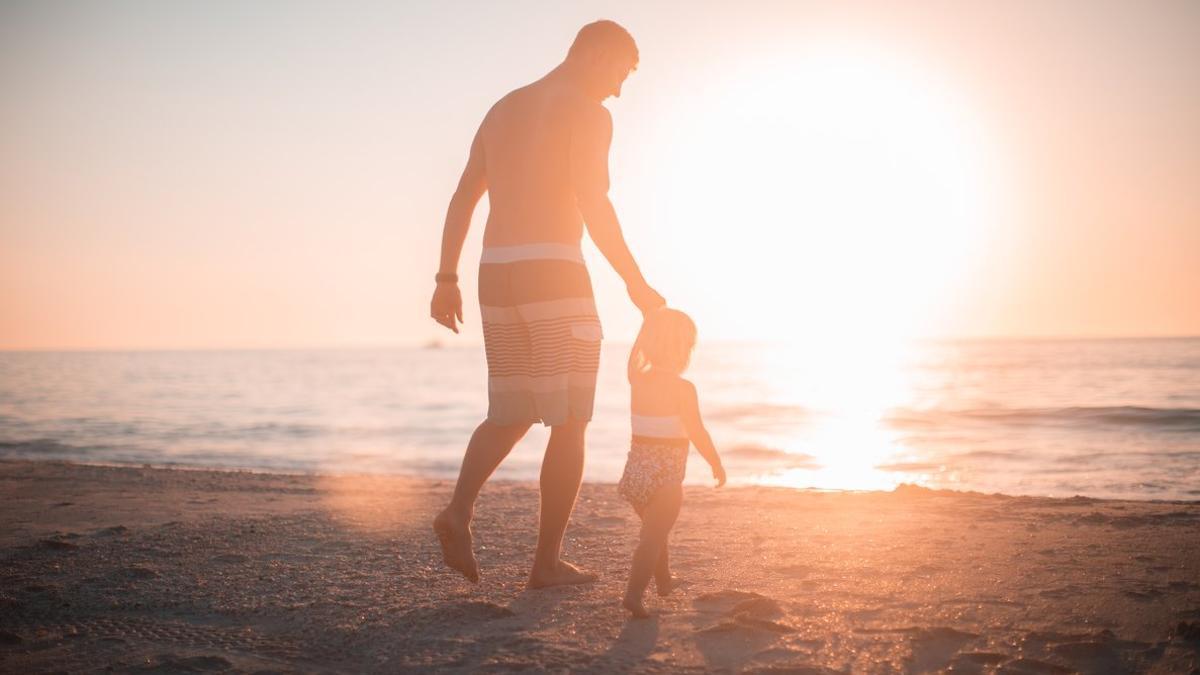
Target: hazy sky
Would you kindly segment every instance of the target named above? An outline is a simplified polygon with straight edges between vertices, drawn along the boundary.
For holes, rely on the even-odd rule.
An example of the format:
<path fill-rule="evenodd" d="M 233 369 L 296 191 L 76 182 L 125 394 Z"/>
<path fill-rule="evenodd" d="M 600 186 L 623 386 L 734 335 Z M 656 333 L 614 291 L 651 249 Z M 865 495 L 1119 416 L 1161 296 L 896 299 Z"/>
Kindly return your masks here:
<path fill-rule="evenodd" d="M 285 347 L 420 343 L 442 331 L 427 317 L 444 211 L 475 128 L 494 99 L 553 68 L 582 24 L 605 17 L 624 23 L 640 44 L 642 63 L 614 102 L 613 199 L 646 275 L 671 302 L 693 313 L 705 337 L 784 337 L 849 331 L 964 336 L 1200 335 L 1200 3 L 1156 1 L 875 3 L 817 2 L 205 2 L 3 2 L 0 17 L 0 348 Z M 615 275 L 588 249 L 607 338 L 630 339 L 637 320 Z M 480 340 L 474 284 L 485 201 L 463 257 L 468 329 L 452 341 Z"/>

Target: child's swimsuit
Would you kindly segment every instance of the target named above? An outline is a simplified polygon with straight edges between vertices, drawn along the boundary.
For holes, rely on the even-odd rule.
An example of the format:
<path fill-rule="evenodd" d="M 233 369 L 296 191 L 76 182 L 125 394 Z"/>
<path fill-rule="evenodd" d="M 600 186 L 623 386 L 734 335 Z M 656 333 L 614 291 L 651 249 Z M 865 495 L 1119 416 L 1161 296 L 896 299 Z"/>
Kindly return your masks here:
<path fill-rule="evenodd" d="M 689 447 L 686 431 L 678 416 L 650 416 L 632 415 L 632 441 L 623 475 L 618 485 L 618 492 L 628 500 L 639 514 L 662 487 L 682 484 L 684 476 Z"/>

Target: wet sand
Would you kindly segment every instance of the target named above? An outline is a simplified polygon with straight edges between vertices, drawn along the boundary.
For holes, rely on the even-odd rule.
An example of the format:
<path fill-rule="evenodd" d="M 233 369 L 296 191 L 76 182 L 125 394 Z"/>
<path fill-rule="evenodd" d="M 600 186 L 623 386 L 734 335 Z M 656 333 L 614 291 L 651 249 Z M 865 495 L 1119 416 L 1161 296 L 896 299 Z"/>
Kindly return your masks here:
<path fill-rule="evenodd" d="M 817 493 L 764 488 L 687 489 L 683 512 L 672 538 L 673 566 L 688 584 L 666 601 L 648 594 L 657 618 L 629 621 L 619 602 L 638 521 L 611 485 L 585 485 L 567 537 L 566 557 L 602 574 L 596 584 L 536 591 L 523 588 L 535 538 L 537 491 L 531 483 L 496 483 L 484 489 L 475 527 L 484 580 L 474 586 L 444 569 L 429 522 L 452 488 L 444 481 L 398 478 L 305 476 L 84 466 L 58 463 L 0 462 L 0 671 L 242 672 L 400 672 L 417 670 L 879 672 L 1192 672 L 1200 667 L 1200 504 L 1005 497 L 904 488 L 888 493 Z"/>

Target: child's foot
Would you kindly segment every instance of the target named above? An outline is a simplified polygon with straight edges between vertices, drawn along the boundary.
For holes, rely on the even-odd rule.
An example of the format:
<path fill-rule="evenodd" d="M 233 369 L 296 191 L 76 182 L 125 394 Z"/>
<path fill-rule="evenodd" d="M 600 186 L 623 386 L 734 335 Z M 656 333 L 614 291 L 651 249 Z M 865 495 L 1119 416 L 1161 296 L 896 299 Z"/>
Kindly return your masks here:
<path fill-rule="evenodd" d="M 622 604 L 624 608 L 631 612 L 633 618 L 649 618 L 651 615 L 644 605 L 640 598 L 631 598 L 627 596 L 623 600 Z"/>
<path fill-rule="evenodd" d="M 673 591 L 683 586 L 685 582 L 677 576 L 672 575 L 665 580 L 655 579 L 656 591 L 660 597 L 667 597 L 671 595 Z"/>

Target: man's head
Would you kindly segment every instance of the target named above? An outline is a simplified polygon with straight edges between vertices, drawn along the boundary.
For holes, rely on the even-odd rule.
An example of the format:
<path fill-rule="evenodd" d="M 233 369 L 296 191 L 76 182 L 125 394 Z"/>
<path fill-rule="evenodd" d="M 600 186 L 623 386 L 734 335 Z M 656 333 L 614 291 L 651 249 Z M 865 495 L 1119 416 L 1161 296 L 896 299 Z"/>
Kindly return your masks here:
<path fill-rule="evenodd" d="M 605 19 L 585 25 L 578 33 L 568 53 L 567 62 L 582 76 L 583 84 L 589 95 L 599 101 L 611 96 L 619 97 L 623 82 L 636 67 L 639 59 L 638 49 L 631 35 L 617 23 Z"/>

